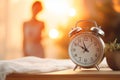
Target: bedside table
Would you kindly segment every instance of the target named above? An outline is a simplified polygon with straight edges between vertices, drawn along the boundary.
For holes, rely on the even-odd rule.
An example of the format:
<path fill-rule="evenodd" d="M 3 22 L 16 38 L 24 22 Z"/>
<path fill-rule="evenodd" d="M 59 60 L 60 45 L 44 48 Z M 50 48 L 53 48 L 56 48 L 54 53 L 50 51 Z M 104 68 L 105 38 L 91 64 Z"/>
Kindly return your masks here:
<path fill-rule="evenodd" d="M 75 71 L 72 70 L 72 69 L 60 71 L 47 73 L 43 73 L 33 74 L 34 73 L 30 74 L 19 74 L 15 73 L 7 75 L 6 80 L 120 80 L 120 71 L 112 71 L 112 70 L 108 68 L 103 68 L 99 70 L 101 71 L 97 71 L 94 67 L 93 69 L 85 70 L 86 69 L 78 70 L 78 69 Z"/>

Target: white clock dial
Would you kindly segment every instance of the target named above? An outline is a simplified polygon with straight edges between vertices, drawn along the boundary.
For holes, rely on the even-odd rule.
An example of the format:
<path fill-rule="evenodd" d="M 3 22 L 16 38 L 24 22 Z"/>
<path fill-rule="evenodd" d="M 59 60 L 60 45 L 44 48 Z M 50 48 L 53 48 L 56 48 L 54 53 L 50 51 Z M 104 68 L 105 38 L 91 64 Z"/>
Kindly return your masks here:
<path fill-rule="evenodd" d="M 98 60 L 99 62 L 101 58 L 102 60 L 103 54 L 103 46 L 100 41 L 100 39 L 91 33 L 83 33 L 79 35 L 78 35 L 73 38 L 72 39 L 69 46 L 69 53 L 70 57 L 74 63 L 78 64 L 79 65 L 84 67 L 88 67 L 93 66 L 98 63 Z"/>

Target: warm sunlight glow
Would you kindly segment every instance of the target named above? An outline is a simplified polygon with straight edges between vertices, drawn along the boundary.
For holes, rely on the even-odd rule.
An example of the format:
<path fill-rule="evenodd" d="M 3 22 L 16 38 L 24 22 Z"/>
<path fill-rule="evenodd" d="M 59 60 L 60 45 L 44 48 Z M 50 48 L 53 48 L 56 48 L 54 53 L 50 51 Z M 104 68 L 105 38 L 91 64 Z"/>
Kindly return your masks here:
<path fill-rule="evenodd" d="M 49 30 L 52 28 L 57 28 L 60 24 L 60 26 L 64 26 L 64 25 L 68 24 L 68 22 L 71 17 L 70 15 L 69 17 L 69 13 L 72 6 L 73 8 L 72 4 L 73 0 L 43 0 L 44 6 L 44 14 L 41 15 L 41 14 L 37 17 L 42 20 L 44 19 L 47 23 L 47 26 L 49 26 L 48 29 Z"/>
<path fill-rule="evenodd" d="M 54 29 L 51 29 L 49 32 L 49 37 L 53 39 L 57 38 L 59 35 L 59 34 L 58 30 Z"/>
<path fill-rule="evenodd" d="M 112 0 L 113 4 L 113 8 L 114 8 L 116 12 L 120 13 L 120 5 L 119 0 Z"/>
<path fill-rule="evenodd" d="M 64 15 L 69 8 L 69 6 L 68 2 L 67 2 L 64 0 L 46 0 L 45 2 L 47 10 L 57 14 L 60 15 Z"/>
<path fill-rule="evenodd" d="M 71 8 L 69 11 L 69 16 L 73 16 L 71 17 L 75 16 L 76 12 L 74 8 Z"/>

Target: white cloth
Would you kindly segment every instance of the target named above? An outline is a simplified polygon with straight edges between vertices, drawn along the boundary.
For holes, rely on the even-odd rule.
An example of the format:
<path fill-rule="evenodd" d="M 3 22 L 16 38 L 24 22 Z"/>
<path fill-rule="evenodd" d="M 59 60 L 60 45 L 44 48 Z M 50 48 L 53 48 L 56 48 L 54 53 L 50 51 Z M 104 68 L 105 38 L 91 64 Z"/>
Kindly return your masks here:
<path fill-rule="evenodd" d="M 75 65 L 71 60 L 65 59 L 47 59 L 43 58 L 45 59 L 34 57 L 26 57 L 22 58 L 13 60 L 6 60 L 0 61 L 0 80 L 5 80 L 6 76 L 7 75 L 11 73 L 37 73 L 35 74 L 40 73 L 47 72 L 58 71 L 62 70 L 69 69 L 73 68 Z"/>
<path fill-rule="evenodd" d="M 7 75 L 11 73 L 36 73 L 34 74 L 41 73 L 50 72 L 54 71 L 58 71 L 68 69 L 72 69 L 76 66 L 75 65 L 70 59 L 48 59 L 46 58 L 42 59 L 44 58 L 30 57 L 23 57 L 23 58 L 11 60 L 6 60 L 0 61 L 0 80 L 5 80 L 6 76 Z M 106 64 L 107 63 L 102 62 L 102 64 L 100 64 L 100 67 L 107 67 Z"/>

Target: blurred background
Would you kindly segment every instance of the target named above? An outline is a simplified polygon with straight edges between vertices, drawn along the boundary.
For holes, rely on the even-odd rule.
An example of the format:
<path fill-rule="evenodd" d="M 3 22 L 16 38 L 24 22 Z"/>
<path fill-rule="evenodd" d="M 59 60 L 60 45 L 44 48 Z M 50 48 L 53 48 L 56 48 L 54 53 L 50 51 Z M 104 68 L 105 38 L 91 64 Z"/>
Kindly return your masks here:
<path fill-rule="evenodd" d="M 105 37 L 103 37 L 103 38 L 106 43 L 109 42 L 113 41 L 116 37 L 117 38 L 119 43 L 120 41 L 120 33 L 119 35 L 120 29 L 120 0 L 36 0 L 42 2 L 43 8 L 42 13 L 41 11 L 40 15 L 37 15 L 37 19 L 45 22 L 45 31 L 43 35 L 44 39 L 42 41 L 45 51 L 45 57 L 48 58 L 60 58 L 64 59 L 65 58 L 69 58 L 68 53 L 68 49 L 69 39 L 68 34 L 69 32 L 74 26 L 77 21 L 83 19 L 89 19 L 97 21 L 97 22 L 105 32 Z M 23 43 L 23 22 L 30 19 L 31 15 L 31 6 L 34 1 L 37 1 L 35 0 L 0 0 L 0 59 L 11 59 L 23 57 L 23 47 L 22 49 Z"/>

